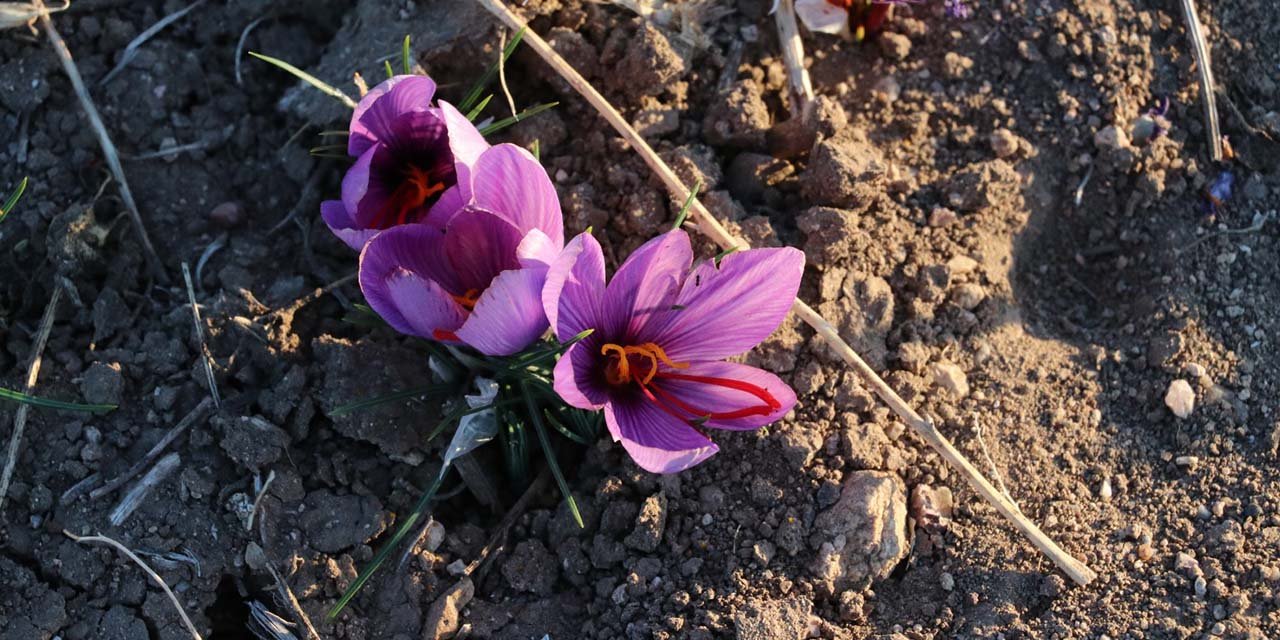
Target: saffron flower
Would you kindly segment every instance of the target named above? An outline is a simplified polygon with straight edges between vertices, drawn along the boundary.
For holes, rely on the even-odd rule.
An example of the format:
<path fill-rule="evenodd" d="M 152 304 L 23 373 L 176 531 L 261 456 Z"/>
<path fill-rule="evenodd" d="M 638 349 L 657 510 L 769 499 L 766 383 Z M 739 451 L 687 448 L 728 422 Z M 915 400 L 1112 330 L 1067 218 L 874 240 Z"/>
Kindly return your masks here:
<path fill-rule="evenodd" d="M 356 106 L 349 128 L 348 154 L 357 159 L 343 178 L 341 199 L 321 202 L 321 216 L 339 238 L 358 251 L 379 231 L 410 223 L 434 224 L 437 228 L 469 199 L 465 189 L 469 169 L 490 146 L 471 122 L 453 106 L 442 100 L 433 105 L 436 83 L 426 76 L 401 75 L 390 78 L 369 91 Z"/>
<path fill-rule="evenodd" d="M 796 404 L 795 392 L 775 375 L 747 365 L 722 361 L 754 348 L 779 326 L 792 304 L 802 276 L 805 256 L 793 247 L 747 250 L 693 266 L 689 237 L 676 229 L 645 243 L 626 260 L 606 287 L 603 255 L 599 243 L 587 233 L 573 238 L 551 267 L 542 296 L 546 314 L 558 339 L 565 342 L 591 328 L 592 334 L 571 345 L 554 367 L 554 389 L 569 406 L 603 411 L 608 428 L 639 466 L 654 473 L 674 473 L 698 464 L 719 450 L 707 435 L 706 429 L 747 430 L 761 427 L 782 418 Z"/>
<path fill-rule="evenodd" d="M 795 5 L 796 14 L 810 31 L 844 35 L 860 42 L 868 36 L 881 30 L 891 8 L 896 5 L 919 4 L 924 0 L 796 0 Z"/>
<path fill-rule="evenodd" d="M 468 198 L 457 210 L 445 215 L 433 210 L 427 223 L 394 226 L 371 238 L 360 255 L 358 281 L 369 304 L 388 324 L 403 333 L 452 344 L 466 344 L 485 354 L 497 356 L 514 354 L 541 337 L 548 325 L 540 299 L 548 268 L 564 244 L 562 216 L 557 194 L 544 169 L 530 153 L 512 144 L 499 144 L 483 152 L 465 172 L 460 172 L 457 190 Z"/>

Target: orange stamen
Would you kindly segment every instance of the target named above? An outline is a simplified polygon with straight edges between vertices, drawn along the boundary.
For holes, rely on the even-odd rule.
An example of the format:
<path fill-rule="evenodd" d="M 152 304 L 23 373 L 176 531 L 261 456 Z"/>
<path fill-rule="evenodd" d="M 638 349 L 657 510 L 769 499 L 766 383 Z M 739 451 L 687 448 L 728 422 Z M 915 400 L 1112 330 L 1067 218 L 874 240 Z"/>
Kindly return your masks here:
<path fill-rule="evenodd" d="M 375 217 L 372 226 L 379 229 L 383 229 L 408 223 L 412 212 L 421 207 L 432 197 L 445 190 L 446 186 L 443 182 L 433 182 L 428 171 L 410 164 L 405 170 L 405 179 L 396 187 L 383 210 Z"/>
<path fill-rule="evenodd" d="M 630 383 L 632 379 L 630 356 L 634 355 L 648 362 L 648 368 L 644 370 L 643 375 L 636 376 L 636 381 L 642 385 L 650 383 L 657 374 L 659 362 L 675 369 L 684 369 L 689 367 L 688 363 L 679 363 L 672 361 L 661 347 L 654 343 L 650 342 L 635 346 L 622 346 L 615 343 L 609 343 L 601 346 L 601 355 L 608 355 L 612 352 L 616 352 L 618 358 L 614 361 L 614 365 L 606 369 L 606 377 L 610 384 L 616 385 Z"/>
<path fill-rule="evenodd" d="M 462 295 L 451 295 L 450 297 L 461 306 L 468 311 L 473 311 L 482 291 L 475 289 L 469 289 Z"/>

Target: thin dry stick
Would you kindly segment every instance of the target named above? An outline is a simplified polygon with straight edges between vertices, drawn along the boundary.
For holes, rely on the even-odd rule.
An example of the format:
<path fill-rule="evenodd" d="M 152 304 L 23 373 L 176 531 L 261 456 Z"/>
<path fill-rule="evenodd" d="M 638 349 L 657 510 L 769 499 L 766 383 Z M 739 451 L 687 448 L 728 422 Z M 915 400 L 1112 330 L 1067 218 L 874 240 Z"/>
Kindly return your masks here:
<path fill-rule="evenodd" d="M 310 640 L 321 640 L 321 638 L 290 587 L 268 559 L 265 565 L 268 571 L 276 582 L 280 597 L 289 605 L 296 620 L 304 626 Z"/>
<path fill-rule="evenodd" d="M 51 331 L 55 313 L 62 291 L 60 287 L 55 286 L 40 323 L 30 357 L 27 376 L 23 389 L 24 393 L 31 395 L 37 380 L 42 361 L 42 354 Z M 22 439 L 31 405 L 23 403 L 17 408 L 13 423 L 13 430 L 10 438 L 6 462 L 3 472 L 0 476 L 0 519 L 3 519 L 3 509 L 13 472 L 16 465 Z"/>
<path fill-rule="evenodd" d="M 116 149 L 91 98 L 67 45 L 54 26 L 42 0 L 34 0 L 33 4 L 42 11 L 40 18 L 48 38 L 57 54 L 96 136 L 108 166 L 120 188 L 120 193 L 143 247 L 149 268 L 154 278 L 163 284 L 168 281 L 158 256 L 152 244 L 127 181 Z"/>
<path fill-rule="evenodd" d="M 155 582 L 159 585 L 168 597 L 179 614 L 182 621 L 192 635 L 197 640 L 204 640 L 197 630 L 174 593 L 159 575 L 130 549 L 117 541 L 106 536 L 78 536 L 64 529 L 63 534 L 80 544 L 95 543 L 111 545 L 125 555 L 138 566 Z"/>
<path fill-rule="evenodd" d="M 145 469 L 163 453 L 167 447 L 189 428 L 204 417 L 213 406 L 211 398 L 205 398 L 185 416 L 158 442 L 136 463 L 119 476 L 100 487 L 91 491 L 89 495 L 91 499 L 97 499 L 114 491 L 121 487 Z"/>
<path fill-rule="evenodd" d="M 474 574 L 477 582 L 482 578 L 492 560 L 500 549 L 502 541 L 510 528 L 527 509 L 535 496 L 544 489 L 550 478 L 549 469 L 544 468 L 507 513 L 478 555 L 465 568 L 462 575 L 468 577 Z"/>
<path fill-rule="evenodd" d="M 505 55 L 499 55 L 498 62 L 498 69 L 499 81 L 513 118 L 519 119 L 519 115 L 516 109 L 515 103 L 507 84 L 505 73 Z M 506 51 L 506 32 L 504 29 L 501 33 L 499 51 Z"/>
<path fill-rule="evenodd" d="M 255 517 L 261 506 L 262 501 L 265 497 L 269 489 L 276 477 L 274 469 L 270 471 L 266 480 L 261 486 L 252 504 L 251 511 L 246 523 L 246 530 L 252 530 Z"/>
<path fill-rule="evenodd" d="M 937 429 L 933 423 L 921 417 L 840 337 L 836 329 L 798 297 L 793 304 L 792 311 L 815 330 L 828 344 L 900 418 L 910 426 L 971 484 L 975 490 L 1009 520 L 1038 548 L 1078 584 L 1085 585 L 1097 577 L 1095 573 L 1062 549 L 1029 520 L 994 487 L 981 474 Z M 677 201 L 689 200 L 689 192 L 672 171 L 615 108 L 533 31 L 528 30 L 524 41 L 594 107 L 641 155 L 650 168 L 657 174 Z M 745 249 L 747 244 L 729 233 L 696 198 L 690 202 L 699 230 L 725 249 L 734 248 Z M 497 0 L 476 0 L 514 30 L 526 27 L 522 21 Z"/>
<path fill-rule="evenodd" d="M 191 11 L 203 4 L 206 0 L 197 0 L 186 7 L 164 17 L 140 34 L 127 45 L 118 62 L 98 83 L 100 87 L 106 84 L 126 67 L 136 55 L 139 48 L 147 41 L 169 25 L 178 20 Z"/>
<path fill-rule="evenodd" d="M 1223 150 L 1216 105 L 1213 73 L 1201 23 L 1193 0 L 1180 0 L 1187 25 L 1187 29 L 1197 66 L 1201 95 L 1209 138 L 1211 160 L 1216 162 L 1222 160 Z"/>
<path fill-rule="evenodd" d="M 792 117 L 805 117 L 814 99 L 814 93 L 808 72 L 804 66 L 804 49 L 797 24 L 793 0 L 778 0 L 775 16 L 784 63 L 791 85 L 791 108 Z"/>
<path fill-rule="evenodd" d="M 212 365 L 212 357 L 205 341 L 202 318 L 199 309 L 188 264 L 184 261 L 181 265 L 184 280 L 191 308 L 194 328 L 200 349 L 208 386 L 215 408 L 221 410 L 221 401 Z"/>

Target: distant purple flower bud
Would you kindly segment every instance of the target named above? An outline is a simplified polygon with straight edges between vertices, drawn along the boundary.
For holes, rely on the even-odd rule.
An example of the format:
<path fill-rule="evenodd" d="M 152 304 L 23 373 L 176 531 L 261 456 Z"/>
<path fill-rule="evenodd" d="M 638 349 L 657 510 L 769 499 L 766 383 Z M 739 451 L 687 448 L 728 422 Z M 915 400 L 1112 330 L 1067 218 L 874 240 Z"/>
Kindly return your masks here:
<path fill-rule="evenodd" d="M 1204 210 L 1206 215 L 1216 215 L 1220 213 L 1232 196 L 1234 181 L 1234 176 L 1231 172 L 1223 170 L 1205 192 Z"/>
<path fill-rule="evenodd" d="M 965 0 L 945 0 L 944 7 L 947 16 L 956 19 L 968 19 L 972 14 L 971 8 L 965 4 Z"/>

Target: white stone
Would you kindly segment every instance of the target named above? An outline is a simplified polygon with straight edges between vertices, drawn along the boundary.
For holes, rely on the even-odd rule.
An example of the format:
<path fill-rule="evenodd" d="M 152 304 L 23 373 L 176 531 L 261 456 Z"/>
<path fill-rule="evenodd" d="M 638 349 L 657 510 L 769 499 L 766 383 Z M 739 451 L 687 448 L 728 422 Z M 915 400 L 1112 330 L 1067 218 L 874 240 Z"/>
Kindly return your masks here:
<path fill-rule="evenodd" d="M 1164 399 L 1166 405 L 1177 417 L 1185 419 L 1193 412 L 1195 403 L 1195 393 L 1191 386 L 1186 380 L 1178 379 L 1171 382 Z"/>
<path fill-rule="evenodd" d="M 962 398 L 968 395 L 970 389 L 965 373 L 958 365 L 945 361 L 941 361 L 934 364 L 932 368 L 934 383 L 939 387 L 945 390 L 954 398 Z"/>

